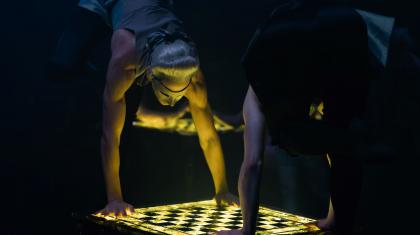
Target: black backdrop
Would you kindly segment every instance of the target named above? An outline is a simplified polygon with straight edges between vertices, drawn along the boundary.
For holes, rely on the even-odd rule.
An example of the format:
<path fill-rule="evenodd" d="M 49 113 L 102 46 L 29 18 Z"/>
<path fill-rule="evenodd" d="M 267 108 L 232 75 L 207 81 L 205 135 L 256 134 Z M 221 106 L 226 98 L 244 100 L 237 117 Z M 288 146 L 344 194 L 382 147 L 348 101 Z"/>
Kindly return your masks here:
<path fill-rule="evenodd" d="M 9 219 L 2 220 L 1 234 L 23 233 L 27 234 L 44 233 L 71 234 L 73 230 L 72 212 L 87 213 L 101 208 L 106 202 L 99 155 L 99 143 L 103 78 L 87 76 L 66 82 L 51 82 L 45 78 L 45 67 L 60 34 L 74 10 L 77 1 L 2 1 L 1 47 L 2 111 L 0 124 L 2 133 L 1 176 L 2 213 Z M 175 9 L 198 45 L 203 70 L 207 80 L 210 102 L 214 110 L 233 114 L 240 111 L 247 85 L 239 63 L 242 54 L 256 27 L 275 4 L 274 0 L 250 1 L 175 1 Z M 127 200 L 137 206 L 205 199 L 212 196 L 212 181 L 195 137 L 185 137 L 146 130 L 136 129 L 123 144 L 121 170 L 124 192 Z M 400 86 L 387 95 L 395 98 L 394 106 L 382 107 L 382 112 L 390 116 L 391 123 L 404 123 L 395 134 L 404 147 L 399 159 L 389 164 L 374 164 L 365 166 L 366 176 L 358 223 L 369 231 L 399 229 L 398 223 L 415 215 L 417 207 L 415 189 L 418 184 L 419 131 L 419 97 L 406 95 L 409 88 L 419 84 L 418 80 L 410 84 L 401 79 Z M 294 160 L 282 155 L 277 158 L 267 158 L 262 189 L 262 203 L 307 216 L 320 217 L 325 213 L 328 201 L 327 170 L 325 159 L 302 157 Z M 418 12 L 414 1 L 386 1 L 371 0 L 351 3 L 358 7 L 400 17 L 401 23 L 411 27 Z M 230 187 L 235 194 L 243 148 L 241 133 L 232 133 L 221 136 L 227 164 Z M 105 64 L 107 53 L 106 41 L 94 53 L 99 64 Z M 416 229 L 415 224 L 404 223 L 402 228 L 407 231 Z"/>

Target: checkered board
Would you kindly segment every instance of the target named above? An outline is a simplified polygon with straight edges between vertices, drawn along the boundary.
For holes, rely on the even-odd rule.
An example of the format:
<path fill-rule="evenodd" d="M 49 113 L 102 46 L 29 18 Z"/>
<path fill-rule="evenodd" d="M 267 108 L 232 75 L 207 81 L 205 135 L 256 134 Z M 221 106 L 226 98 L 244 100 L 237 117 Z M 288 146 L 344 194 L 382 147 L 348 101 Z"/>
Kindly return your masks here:
<path fill-rule="evenodd" d="M 106 225 L 119 228 L 118 230 L 128 230 L 132 232 L 138 231 L 139 233 L 160 234 L 207 234 L 222 230 L 240 229 L 242 226 L 242 221 L 240 208 L 231 206 L 225 207 L 218 207 L 213 200 L 195 202 L 153 207 L 135 209 L 135 213 L 128 217 L 120 218 L 98 215 L 91 215 L 90 218 L 96 222 Z M 299 234 L 316 232 L 320 230 L 312 224 L 315 220 L 263 207 L 259 208 L 259 217 L 257 223 L 257 234 Z"/>

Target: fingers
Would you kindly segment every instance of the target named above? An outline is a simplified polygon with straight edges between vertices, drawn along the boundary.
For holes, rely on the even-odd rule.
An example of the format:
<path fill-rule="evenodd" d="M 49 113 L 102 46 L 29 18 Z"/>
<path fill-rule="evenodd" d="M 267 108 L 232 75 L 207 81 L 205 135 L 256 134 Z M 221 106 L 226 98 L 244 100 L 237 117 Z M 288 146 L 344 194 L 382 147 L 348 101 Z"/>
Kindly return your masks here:
<path fill-rule="evenodd" d="M 239 207 L 239 199 L 236 197 L 232 195 L 229 195 L 228 199 L 227 197 L 228 204 L 235 207 Z"/>
<path fill-rule="evenodd" d="M 105 208 L 106 209 L 103 209 L 95 213 L 97 214 L 94 215 L 108 216 L 112 217 L 113 215 L 113 213 Z"/>
<path fill-rule="evenodd" d="M 239 198 L 235 197 L 233 199 L 233 205 L 237 207 L 240 207 L 240 202 Z"/>
<path fill-rule="evenodd" d="M 125 207 L 125 211 L 127 215 L 131 215 L 135 213 L 134 209 L 130 204 L 126 209 Z"/>
<path fill-rule="evenodd" d="M 214 198 L 218 206 L 232 206 L 239 207 L 240 204 L 239 199 L 239 198 L 229 193 L 225 193 L 227 194 L 220 195 L 216 195 Z"/>
<path fill-rule="evenodd" d="M 111 217 L 115 218 L 116 217 L 114 212 L 109 211 L 105 211 L 101 214 L 106 217 Z"/>
<path fill-rule="evenodd" d="M 228 193 L 220 196 L 216 196 L 214 199 L 216 200 L 217 205 L 222 206 L 233 206 L 238 207 L 240 206 L 240 202 L 239 198 L 232 194 Z"/>
<path fill-rule="evenodd" d="M 215 200 L 216 204 L 220 206 L 222 202 L 222 198 L 219 196 L 215 196 L 213 200 Z"/>
<path fill-rule="evenodd" d="M 124 208 L 123 210 L 119 211 L 118 214 L 117 218 L 120 218 L 128 216 L 127 215 L 126 211 L 125 210 Z"/>
<path fill-rule="evenodd" d="M 129 204 L 125 204 L 127 205 L 109 206 L 109 205 L 103 209 L 96 212 L 95 211 L 95 215 L 99 215 L 107 217 L 121 218 L 132 215 L 135 211 L 133 207 Z"/>
<path fill-rule="evenodd" d="M 124 206 L 126 207 L 122 207 L 117 209 L 118 211 L 117 218 L 121 218 L 126 217 L 129 215 L 130 215 L 129 208 L 128 210 L 129 206 Z"/>
<path fill-rule="evenodd" d="M 104 209 L 102 209 L 97 211 L 93 214 L 96 215 L 102 215 L 104 211 Z"/>

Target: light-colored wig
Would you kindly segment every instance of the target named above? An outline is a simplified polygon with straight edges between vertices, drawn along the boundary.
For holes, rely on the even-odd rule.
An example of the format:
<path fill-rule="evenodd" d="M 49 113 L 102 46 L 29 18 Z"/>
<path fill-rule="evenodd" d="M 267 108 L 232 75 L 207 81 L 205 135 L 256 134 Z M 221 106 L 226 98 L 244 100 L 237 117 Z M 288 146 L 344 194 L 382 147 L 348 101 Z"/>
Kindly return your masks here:
<path fill-rule="evenodd" d="M 195 46 L 190 43 L 188 43 L 181 39 L 179 39 L 172 42 L 164 42 L 157 45 L 153 50 L 150 56 L 150 65 L 151 71 L 153 75 L 163 74 L 166 78 L 173 79 L 176 81 L 184 81 L 190 79 L 193 74 L 196 73 L 199 67 L 199 61 Z"/>

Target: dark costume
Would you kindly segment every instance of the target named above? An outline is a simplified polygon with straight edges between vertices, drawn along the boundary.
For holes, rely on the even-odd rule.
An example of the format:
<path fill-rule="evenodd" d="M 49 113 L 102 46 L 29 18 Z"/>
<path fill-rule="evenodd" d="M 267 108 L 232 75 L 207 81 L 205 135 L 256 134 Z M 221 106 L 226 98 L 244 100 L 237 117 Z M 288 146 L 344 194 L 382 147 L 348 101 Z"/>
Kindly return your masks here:
<path fill-rule="evenodd" d="M 351 233 L 357 208 L 361 185 L 362 170 L 360 161 L 357 157 L 364 154 L 363 150 L 367 140 L 369 131 L 364 120 L 370 83 L 375 74 L 369 62 L 373 60 L 383 65 L 387 59 L 389 40 L 393 26 L 393 19 L 384 17 L 381 21 L 388 23 L 382 28 L 373 27 L 379 16 L 345 7 L 334 7 L 311 2 L 297 6 L 282 7 L 274 11 L 265 24 L 256 33 L 243 60 L 247 78 L 261 104 L 272 143 L 292 154 L 330 154 L 332 161 L 331 196 L 335 211 L 336 227 L 340 234 Z M 318 101 L 324 102 L 324 116 L 322 121 L 311 120 L 308 114 L 310 105 Z"/>
<path fill-rule="evenodd" d="M 398 128 L 405 123 L 396 123 L 384 117 L 389 116 L 389 104 L 395 104 L 392 92 L 402 82 L 413 85 L 408 90 L 412 97 L 417 96 L 416 83 L 420 74 L 420 48 L 415 39 L 419 35 L 415 28 L 409 29 L 399 26 L 395 19 L 360 10 L 323 4 L 318 1 L 307 1 L 305 4 L 285 5 L 275 10 L 271 16 L 257 31 L 243 59 L 246 75 L 261 104 L 273 144 L 277 145 L 292 154 L 322 154 L 329 153 L 332 161 L 331 174 L 331 197 L 335 212 L 336 231 L 342 234 L 350 233 L 355 220 L 362 179 L 362 166 L 360 160 L 373 155 L 395 155 L 399 148 L 391 141 L 387 140 L 389 126 Z M 308 114 L 310 105 L 320 101 L 324 102 L 324 115 L 322 121 L 311 120 Z M 366 110 L 369 100 L 371 110 Z"/>
<path fill-rule="evenodd" d="M 270 130 L 280 130 L 271 132 L 273 143 L 293 151 L 314 154 L 324 153 L 327 147 L 330 151 L 342 153 L 348 152 L 346 144 L 351 136 L 341 133 L 341 129 L 357 119 L 362 119 L 365 108 L 368 88 L 374 72 L 370 65 L 372 59 L 383 66 L 387 59 L 389 40 L 393 26 L 393 21 L 389 17 L 389 26 L 376 35 L 374 30 L 368 31 L 364 19 L 368 22 L 374 17 L 361 17 L 370 13 L 361 14 L 353 9 L 333 7 L 319 9 L 315 6 L 305 6 L 289 12 L 282 10 L 274 11 L 267 23 L 257 31 L 245 57 L 243 63 L 247 73 L 247 77 L 262 104 Z M 325 108 L 324 122 L 317 122 L 309 120 L 308 112 L 310 104 L 318 100 L 323 100 Z M 324 133 L 317 133 L 325 138 L 319 140 L 315 133 L 307 130 L 309 126 L 322 129 Z M 302 132 L 296 133 L 302 123 L 308 124 Z M 378 40 L 375 36 L 381 33 L 382 38 Z M 330 128 L 324 128 L 327 121 Z M 337 139 L 339 133 L 342 139 Z M 368 41 L 368 32 L 370 36 Z"/>

